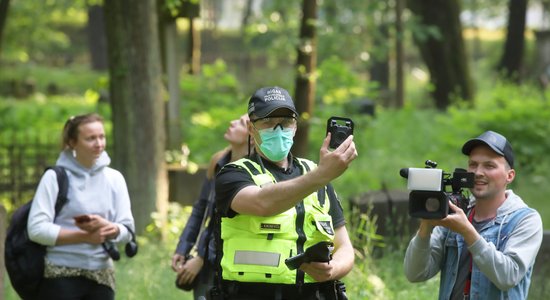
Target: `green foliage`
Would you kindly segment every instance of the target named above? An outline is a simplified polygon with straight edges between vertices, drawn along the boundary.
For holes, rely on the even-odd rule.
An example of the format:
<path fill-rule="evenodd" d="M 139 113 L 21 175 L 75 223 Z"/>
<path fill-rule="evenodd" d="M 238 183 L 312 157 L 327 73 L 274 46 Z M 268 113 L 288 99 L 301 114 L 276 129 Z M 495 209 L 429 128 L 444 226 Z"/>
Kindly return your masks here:
<path fill-rule="evenodd" d="M 376 217 L 369 217 L 370 213 L 370 209 L 365 214 L 353 209 L 347 219 L 351 221 L 347 227 L 353 244 L 355 249 L 355 266 L 350 275 L 344 279 L 347 289 L 347 293 L 350 299 L 386 299 L 389 291 L 380 277 L 376 273 L 374 263 L 373 254 L 375 247 L 384 248 L 383 237 L 377 234 Z"/>
<path fill-rule="evenodd" d="M 319 77 L 318 87 L 316 93 L 322 100 L 321 104 L 334 104 L 339 105 L 349 103 L 351 100 L 364 97 L 366 93 L 365 84 L 361 78 L 342 60 L 336 56 L 332 56 L 321 63 L 318 69 Z"/>
<path fill-rule="evenodd" d="M 23 139 L 38 139 L 46 143 L 54 143 L 61 142 L 61 132 L 65 122 L 70 116 L 97 111 L 98 104 L 92 99 L 88 100 L 81 96 L 54 96 L 48 97 L 41 94 L 35 94 L 30 99 L 22 101 L 14 100 L 4 100 L 0 101 L 0 137 L 4 139 L 22 138 Z M 106 124 L 106 129 L 110 129 L 110 124 Z"/>
<path fill-rule="evenodd" d="M 461 121 L 467 119 L 474 119 L 479 130 L 495 130 L 506 136 L 513 144 L 517 162 L 515 168 L 523 172 L 531 172 L 546 161 L 546 154 L 550 148 L 550 141 L 546 138 L 550 133 L 550 109 L 550 103 L 544 99 L 540 91 L 535 87 L 527 85 L 517 87 L 498 82 L 490 94 L 480 99 L 477 103 L 477 109 L 472 111 L 452 110 L 451 115 Z M 470 133 L 474 135 L 475 131 Z"/>
<path fill-rule="evenodd" d="M 164 242 L 170 245 L 174 245 L 174 250 L 180 235 L 192 211 L 192 206 L 182 206 L 175 202 L 170 202 L 166 222 L 164 226 L 160 214 L 156 213 L 156 212 L 152 214 L 152 221 L 146 228 L 145 237 L 152 240 L 159 240 L 164 239 Z M 166 233 L 163 238 L 161 234 L 162 232 Z"/>
<path fill-rule="evenodd" d="M 182 130 L 184 134 L 184 143 L 191 149 L 190 160 L 202 163 L 208 162 L 211 155 L 226 146 L 227 142 L 221 138 L 226 130 L 230 121 L 238 118 L 247 111 L 247 98 L 241 92 L 236 78 L 228 72 L 226 64 L 219 60 L 211 65 L 204 65 L 202 74 L 195 76 L 184 76 L 181 83 L 183 97 L 181 106 Z"/>
<path fill-rule="evenodd" d="M 108 89 L 108 80 L 105 74 L 90 70 L 87 66 L 79 65 L 72 66 L 71 68 L 48 67 L 31 63 L 19 64 L 7 67 L 3 67 L 6 71 L 0 73 L 0 91 L 3 94 L 14 94 L 9 89 L 10 82 L 24 82 L 34 86 L 34 92 L 49 95 L 57 94 L 61 95 L 72 94 L 82 94 L 91 89 L 98 91 Z"/>
<path fill-rule="evenodd" d="M 548 105 L 537 89 L 527 86 L 518 88 L 511 85 L 499 84 L 491 90 L 487 90 L 477 102 L 477 107 L 473 109 L 458 107 L 451 108 L 447 114 L 430 109 L 420 110 L 409 108 L 399 110 L 387 109 L 377 106 L 376 117 L 348 113 L 344 115 L 353 118 L 355 124 L 354 139 L 359 155 L 344 174 L 334 181 L 335 188 L 339 193 L 341 199 L 349 199 L 354 196 L 372 190 L 379 190 L 383 187 L 390 189 L 406 189 L 406 181 L 398 175 L 401 167 L 423 167 L 425 160 L 430 159 L 439 162 L 439 167 L 449 172 L 458 167 L 466 168 L 466 158 L 461 152 L 461 147 L 465 141 L 487 130 L 494 130 L 502 133 L 512 141 L 516 155 L 516 165 L 517 177 L 512 186 L 520 196 L 525 193 L 525 201 L 543 213 L 543 219 L 549 219 L 550 215 L 541 196 L 550 190 L 544 183 L 550 161 L 546 154 L 550 148 L 549 139 L 543 138 L 550 134 L 549 112 Z M 347 113 L 342 106 L 325 105 L 316 111 L 316 115 L 312 120 L 312 129 L 310 137 L 310 157 L 317 159 L 320 146 L 325 133 L 325 121 L 329 116 Z"/>
<path fill-rule="evenodd" d="M 29 1 L 13 0 L 10 4 L 8 21 L 6 23 L 5 35 L 3 43 L 3 57 L 9 60 L 22 62 L 33 61 L 39 61 L 57 64 L 63 64 L 73 59 L 76 52 L 78 43 L 73 44 L 71 38 L 68 34 L 68 28 L 82 27 L 86 20 L 85 1 L 70 1 L 62 0 L 33 2 Z"/>
<path fill-rule="evenodd" d="M 274 68 L 282 62 L 287 63 L 294 64 L 296 56 L 296 45 L 298 45 L 298 35 L 300 20 L 300 7 L 299 2 L 291 2 L 290 6 L 288 1 L 277 0 L 275 1 L 264 1 L 262 4 L 262 14 L 252 18 L 250 24 L 245 30 L 245 40 L 250 50 L 251 55 L 265 57 L 268 61 L 268 66 Z"/>
<path fill-rule="evenodd" d="M 351 64 L 357 71 L 368 66 L 369 59 L 382 61 L 387 58 L 389 45 L 386 41 L 390 35 L 392 25 L 390 19 L 393 18 L 389 2 L 385 1 L 374 1 L 352 0 L 345 1 L 331 0 L 328 0 L 319 2 L 318 25 L 318 51 L 321 62 L 337 53 L 344 61 L 351 62 Z M 345 51 L 341 48 L 345 44 Z"/>

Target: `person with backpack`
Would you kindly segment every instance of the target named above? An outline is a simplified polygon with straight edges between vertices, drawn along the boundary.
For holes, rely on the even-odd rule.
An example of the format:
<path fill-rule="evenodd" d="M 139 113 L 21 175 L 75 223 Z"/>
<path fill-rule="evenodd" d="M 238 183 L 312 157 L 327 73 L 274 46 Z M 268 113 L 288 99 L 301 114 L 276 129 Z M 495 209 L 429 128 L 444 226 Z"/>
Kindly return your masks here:
<path fill-rule="evenodd" d="M 238 119 L 232 120 L 223 137 L 228 142 L 229 146 L 213 155 L 206 174 L 199 197 L 193 206 L 191 215 L 185 226 L 172 259 L 172 268 L 178 275 L 176 281 L 177 286 L 185 290 L 193 290 L 194 299 L 207 299 L 209 291 L 212 287 L 216 260 L 215 253 L 214 236 L 212 232 L 213 225 L 211 221 L 214 214 L 214 179 L 217 172 L 226 164 L 246 156 L 249 147 L 248 132 L 247 127 L 248 115 L 244 114 Z M 196 256 L 189 256 L 192 249 L 196 247 Z"/>
<path fill-rule="evenodd" d="M 404 271 L 408 281 L 415 282 L 426 281 L 441 272 L 439 299 L 477 299 L 511 299 L 518 300 L 527 299 L 535 259 L 542 243 L 543 229 L 541 217 L 537 211 L 528 207 L 526 203 L 507 186 L 515 179 L 514 156 L 511 144 L 503 135 L 493 131 L 486 131 L 481 135 L 466 142 L 462 148 L 462 153 L 468 156 L 468 171 L 474 173 L 474 186 L 470 189 L 472 196 L 466 212 L 449 201 L 449 206 L 455 212 L 442 219 L 421 219 L 418 231 L 409 244 L 404 261 Z"/>
<path fill-rule="evenodd" d="M 56 215 L 55 204 L 59 189 L 56 175 L 53 170 L 46 171 L 39 182 L 30 210 L 27 227 L 29 238 L 36 243 L 47 246 L 45 261 L 44 277 L 38 289 L 38 295 L 43 299 L 115 299 L 115 280 L 112 258 L 113 244 L 134 242 L 134 224 L 128 191 L 124 177 L 120 172 L 109 167 L 110 159 L 105 150 L 106 140 L 102 117 L 94 113 L 72 117 L 66 121 L 62 136 L 62 150 L 55 165 L 64 167 L 68 180 L 67 202 Z"/>

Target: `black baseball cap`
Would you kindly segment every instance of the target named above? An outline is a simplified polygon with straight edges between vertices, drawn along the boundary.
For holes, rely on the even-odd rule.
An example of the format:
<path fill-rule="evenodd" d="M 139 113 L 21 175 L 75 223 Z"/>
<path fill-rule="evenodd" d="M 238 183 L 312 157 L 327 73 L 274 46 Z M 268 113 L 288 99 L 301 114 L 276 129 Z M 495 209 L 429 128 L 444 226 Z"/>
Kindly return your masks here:
<path fill-rule="evenodd" d="M 476 138 L 470 140 L 465 143 L 462 148 L 462 154 L 469 155 L 472 150 L 478 145 L 483 144 L 488 146 L 499 155 L 503 156 L 512 169 L 514 166 L 514 157 L 513 150 L 511 145 L 506 138 L 502 135 L 493 131 L 487 131 L 482 134 Z"/>
<path fill-rule="evenodd" d="M 264 87 L 259 89 L 253 94 L 249 100 L 248 107 L 248 116 L 254 115 L 258 118 L 263 118 L 268 116 L 272 113 L 277 109 L 282 108 L 286 108 L 290 110 L 297 117 L 298 115 L 292 99 L 288 92 L 284 89 L 276 86 L 274 87 Z"/>

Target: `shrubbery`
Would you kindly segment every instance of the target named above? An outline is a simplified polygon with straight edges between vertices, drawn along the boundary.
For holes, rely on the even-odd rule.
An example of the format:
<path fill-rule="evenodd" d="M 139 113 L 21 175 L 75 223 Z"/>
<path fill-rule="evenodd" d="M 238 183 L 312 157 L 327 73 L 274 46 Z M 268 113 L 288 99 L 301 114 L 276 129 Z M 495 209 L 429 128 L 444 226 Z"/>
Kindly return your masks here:
<path fill-rule="evenodd" d="M 385 187 L 389 189 L 405 189 L 407 183 L 399 175 L 399 169 L 405 167 L 422 167 L 426 159 L 437 161 L 440 167 L 449 172 L 456 167 L 465 167 L 466 159 L 460 150 L 464 141 L 489 129 L 500 132 L 511 140 L 516 154 L 518 177 L 512 187 L 532 206 L 540 211 L 544 220 L 550 219 L 550 213 L 542 196 L 550 192 L 547 182 L 550 159 L 546 154 L 550 148 L 550 126 L 549 93 L 544 94 L 535 87 L 510 85 L 502 83 L 481 92 L 474 108 L 452 107 L 445 113 L 430 109 L 416 109 L 409 105 L 402 109 L 392 109 L 377 105 L 374 116 L 357 114 L 353 109 L 354 100 L 366 97 L 377 99 L 374 90 L 361 86 L 362 81 L 355 79 L 351 71 L 334 59 L 331 64 L 321 65 L 318 86 L 319 93 L 311 125 L 309 158 L 316 160 L 325 134 L 326 119 L 333 115 L 352 117 L 356 125 L 354 134 L 359 156 L 346 173 L 333 182 L 344 206 L 351 197 Z M 203 67 L 203 74 L 195 77 L 185 76 L 182 80 L 182 117 L 183 141 L 191 149 L 190 159 L 204 166 L 212 154 L 226 144 L 221 137 L 230 121 L 246 112 L 247 95 L 222 61 Z M 90 82 L 91 88 L 68 86 L 66 90 L 80 90 L 76 94 L 52 96 L 39 92 L 27 99 L 0 99 L 0 138 L 11 139 L 14 133 L 43 137 L 46 141 L 57 142 L 64 122 L 68 116 L 97 110 L 108 120 L 110 116 L 109 105 L 98 102 L 100 89 L 96 83 Z M 401 276 L 402 250 L 392 250 L 374 261 L 370 255 L 374 244 L 383 242 L 374 232 L 372 223 L 369 232 L 362 234 L 369 239 L 357 240 L 358 232 L 350 232 L 358 251 L 354 275 L 346 279 L 350 293 L 355 298 L 384 299 L 430 297 L 437 288 L 437 279 L 421 285 L 411 285 Z M 163 230 L 169 241 L 158 254 L 143 259 L 154 260 L 155 267 L 138 266 L 130 262 L 122 263 L 124 272 L 145 274 L 161 268 L 169 268 L 168 259 L 189 213 L 189 208 L 172 207 L 168 228 L 160 228 L 155 222 L 149 226 L 144 249 L 152 248 Z M 62 83 L 84 85 L 83 81 L 61 79 Z M 159 285 L 148 287 L 147 293 L 163 290 Z M 347 79 L 333 84 L 338 77 Z M 163 275 L 170 276 L 171 271 L 163 271 Z M 110 132 L 111 124 L 107 121 L 107 131 Z M 357 219 L 365 216 L 349 216 Z"/>

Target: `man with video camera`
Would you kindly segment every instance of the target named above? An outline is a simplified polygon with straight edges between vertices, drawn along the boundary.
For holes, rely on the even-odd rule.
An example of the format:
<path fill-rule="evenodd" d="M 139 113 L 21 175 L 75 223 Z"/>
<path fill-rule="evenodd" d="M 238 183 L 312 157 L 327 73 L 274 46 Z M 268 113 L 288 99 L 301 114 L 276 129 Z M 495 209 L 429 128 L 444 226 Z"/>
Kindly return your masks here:
<path fill-rule="evenodd" d="M 528 207 L 519 196 L 506 187 L 514 180 L 516 173 L 514 169 L 514 155 L 511 145 L 504 136 L 492 131 L 488 131 L 466 142 L 461 151 L 468 156 L 468 171 L 475 173 L 474 184 L 470 189 L 472 196 L 465 212 L 450 201 L 449 206 L 453 212 L 442 219 L 421 219 L 419 230 L 408 246 L 404 262 L 405 276 L 412 282 L 424 281 L 441 272 L 439 299 L 527 299 L 533 265 L 542 241 L 542 223 L 540 215 L 535 210 Z"/>
<path fill-rule="evenodd" d="M 224 166 L 216 178 L 216 204 L 218 225 L 216 231 L 218 255 L 218 289 L 211 294 L 218 299 L 343 299 L 344 290 L 337 280 L 345 276 L 353 268 L 354 252 L 345 225 L 342 208 L 330 181 L 340 176 L 357 156 L 353 136 L 349 136 L 333 151 L 329 150 L 330 134 L 326 137 L 320 150 L 320 158 L 318 166 L 308 160 L 295 157 L 289 152 L 297 129 L 297 112 L 289 93 L 280 87 L 265 87 L 256 91 L 249 100 L 248 111 L 249 117 L 248 128 L 250 137 L 254 139 L 254 149 L 247 157 Z"/>

